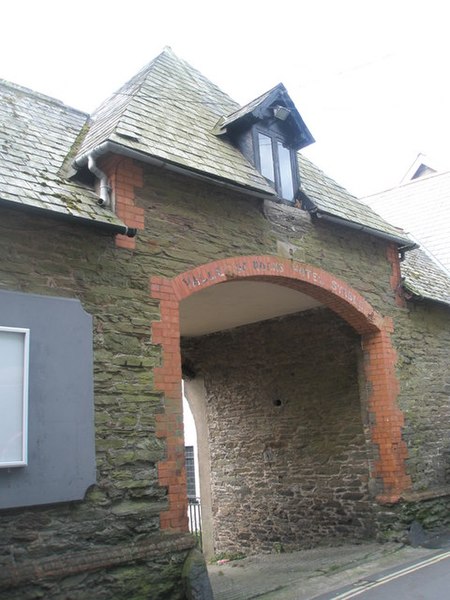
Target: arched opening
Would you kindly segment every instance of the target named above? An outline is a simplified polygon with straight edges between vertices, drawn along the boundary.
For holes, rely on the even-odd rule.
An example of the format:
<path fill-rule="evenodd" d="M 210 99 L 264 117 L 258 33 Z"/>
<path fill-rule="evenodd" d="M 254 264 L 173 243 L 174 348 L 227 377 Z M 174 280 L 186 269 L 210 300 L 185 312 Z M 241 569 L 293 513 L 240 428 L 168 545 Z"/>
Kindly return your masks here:
<path fill-rule="evenodd" d="M 203 426 L 211 439 L 211 419 L 219 422 L 218 413 L 206 415 L 205 406 L 209 394 L 218 399 L 217 386 L 229 391 L 215 404 L 229 414 L 234 401 L 247 398 L 246 406 L 235 406 L 239 418 L 246 414 L 245 428 L 249 426 L 252 407 L 259 406 L 253 414 L 256 444 L 252 452 L 239 455 L 233 451 L 240 446 L 232 419 L 224 419 L 214 447 L 209 446 L 210 460 L 211 519 L 228 527 L 233 520 L 245 520 L 239 506 L 246 505 L 246 515 L 262 514 L 255 509 L 255 490 L 259 486 L 266 496 L 267 511 L 274 511 L 276 519 L 265 518 L 266 526 L 259 527 L 261 517 L 249 524 L 252 531 L 248 545 L 255 547 L 255 539 L 265 540 L 261 548 L 270 550 L 267 530 L 273 525 L 273 544 L 282 544 L 287 530 L 301 529 L 305 524 L 291 508 L 310 494 L 312 501 L 305 517 L 310 520 L 316 507 L 324 516 L 324 504 L 316 501 L 313 481 L 331 479 L 354 506 L 367 493 L 355 490 L 355 482 L 366 481 L 367 489 L 380 502 L 394 502 L 409 483 L 404 464 L 406 449 L 401 437 L 402 415 L 396 405 L 395 353 L 390 342 L 391 323 L 383 318 L 355 291 L 329 273 L 308 265 L 267 256 L 254 256 L 228 259 L 194 269 L 171 280 L 152 278 L 152 295 L 161 300 L 161 321 L 153 323 L 153 341 L 162 345 L 163 365 L 155 370 L 155 383 L 165 394 L 165 412 L 158 416 L 158 435 L 166 438 L 167 459 L 159 464 L 160 483 L 168 487 L 170 507 L 161 517 L 161 527 L 167 529 L 187 529 L 181 402 L 180 311 L 184 338 L 202 338 L 203 361 L 215 351 L 223 365 L 224 357 L 219 352 L 220 345 L 228 344 L 235 363 L 229 365 L 226 383 L 213 365 L 208 367 L 207 386 L 202 374 L 187 385 L 197 404 L 197 413 L 207 416 Z M 283 305 L 280 313 L 267 314 L 252 291 L 253 302 L 238 301 L 242 322 L 220 310 L 218 298 L 226 299 L 234 283 L 263 284 L 270 286 L 276 300 L 271 306 Z M 272 384 L 267 378 L 259 380 L 264 393 L 253 390 L 249 381 L 257 381 L 256 371 L 251 364 L 246 365 L 247 377 L 238 369 L 243 360 L 236 355 L 245 338 L 253 345 L 245 351 L 261 358 L 257 365 L 259 369 L 271 359 L 266 352 L 275 352 L 278 357 L 286 350 L 291 358 L 285 361 L 283 377 L 276 377 L 278 359 L 273 361 Z M 314 337 L 321 337 L 320 364 L 313 365 Z M 217 332 L 231 328 L 245 336 L 234 335 L 235 346 Z M 340 366 L 348 375 L 344 388 L 333 375 Z M 294 401 L 297 387 L 302 397 L 316 397 L 316 404 Z M 296 344 L 295 332 L 300 327 L 308 344 Z M 229 392 L 245 377 L 247 382 L 242 393 Z M 194 328 L 195 310 L 202 316 L 203 330 Z M 226 544 L 226 537 L 216 532 L 212 535 L 218 544 Z M 258 473 L 244 481 L 250 462 Z M 200 351 L 196 349 L 182 349 L 188 360 Z M 228 493 L 231 500 L 218 506 L 217 497 Z M 339 450 L 326 440 L 344 439 Z M 323 346 L 332 340 L 327 361 Z M 354 429 L 355 417 L 359 410 L 359 430 Z M 328 512 L 332 521 L 336 514 L 330 504 Z M 240 539 L 245 541 L 247 532 L 240 528 Z M 258 325 L 262 320 L 266 325 L 263 335 Z M 320 413 L 327 426 L 319 427 Z M 326 497 L 335 503 L 337 492 Z M 205 301 L 217 311 L 205 310 Z M 366 464 L 365 473 L 353 477 Z M 217 481 L 228 481 L 227 490 Z M 305 382 L 305 373 L 310 375 L 310 382 Z M 295 363 L 303 365 L 296 373 Z M 299 456 L 303 451 L 304 459 L 301 465 Z M 365 417 L 361 418 L 361 400 Z M 286 314 L 303 315 L 301 319 Z M 228 405 L 222 404 L 228 394 Z M 286 508 L 281 508 L 284 495 Z M 258 346 L 258 338 L 266 336 Z M 213 372 L 216 388 L 211 382 Z"/>

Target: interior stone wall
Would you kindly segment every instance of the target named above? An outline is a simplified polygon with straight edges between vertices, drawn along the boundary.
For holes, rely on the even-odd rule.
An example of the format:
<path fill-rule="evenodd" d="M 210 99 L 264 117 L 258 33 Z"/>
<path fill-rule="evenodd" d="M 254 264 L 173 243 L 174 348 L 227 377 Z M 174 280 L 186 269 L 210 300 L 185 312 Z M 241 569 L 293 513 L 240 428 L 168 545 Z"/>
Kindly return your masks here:
<path fill-rule="evenodd" d="M 215 553 L 269 551 L 307 547 L 336 537 L 363 538 L 372 534 L 372 512 L 368 486 L 368 457 L 364 424 L 365 418 L 358 385 L 359 336 L 346 324 L 328 309 L 314 309 L 297 315 L 258 323 L 211 335 L 182 340 L 183 360 L 196 375 L 204 378 L 211 461 L 212 507 L 214 526 Z"/>

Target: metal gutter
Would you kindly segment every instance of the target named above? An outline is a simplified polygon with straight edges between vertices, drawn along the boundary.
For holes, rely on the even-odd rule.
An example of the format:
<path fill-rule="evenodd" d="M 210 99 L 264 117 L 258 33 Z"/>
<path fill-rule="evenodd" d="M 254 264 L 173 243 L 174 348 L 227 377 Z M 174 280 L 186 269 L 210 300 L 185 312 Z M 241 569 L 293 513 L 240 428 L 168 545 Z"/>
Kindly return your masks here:
<path fill-rule="evenodd" d="M 128 148 L 116 142 L 107 141 L 86 152 L 74 160 L 73 165 L 77 170 L 88 165 L 89 156 L 93 154 L 97 158 L 109 152 L 123 156 L 155 166 L 164 168 L 170 171 L 183 174 L 198 179 L 204 180 L 223 187 L 242 193 L 244 192 L 255 197 L 265 199 L 273 199 L 276 195 L 275 191 L 271 193 L 258 190 L 249 186 L 230 183 L 229 181 L 223 178 L 206 175 L 199 171 L 185 167 L 180 166 L 167 160 L 157 158 L 140 151 Z"/>
<path fill-rule="evenodd" d="M 388 241 L 395 243 L 399 245 L 399 250 L 407 251 L 415 249 L 420 246 L 416 243 L 408 240 L 408 239 L 381 231 L 372 227 L 368 226 L 339 217 L 317 209 L 312 214 L 317 218 L 324 221 L 342 225 L 355 230 L 361 231 Z"/>
<path fill-rule="evenodd" d="M 402 282 L 402 286 L 404 290 L 405 296 L 407 300 L 414 300 L 420 302 L 424 301 L 433 302 L 448 307 L 450 306 L 450 300 L 445 300 L 439 299 L 431 295 L 426 295 L 414 290 L 412 285 L 411 287 L 406 278 L 403 278 Z"/>
<path fill-rule="evenodd" d="M 342 218 L 321 210 L 311 202 L 312 201 L 303 194 L 304 205 L 307 211 L 311 214 L 313 218 L 352 229 L 358 231 L 362 232 L 398 245 L 398 248 L 403 258 L 404 252 L 419 248 L 418 244 L 408 239 L 385 232 L 379 230 L 369 226 Z"/>
<path fill-rule="evenodd" d="M 46 208 L 28 205 L 24 203 L 17 203 L 6 200 L 0 198 L 0 205 L 15 210 L 22 210 L 36 215 L 45 216 L 61 221 L 76 223 L 85 225 L 91 228 L 95 228 L 114 234 L 120 234 L 131 238 L 136 236 L 137 232 L 137 228 L 131 228 L 123 224 L 111 223 L 104 221 L 100 221 L 65 213 L 57 212 Z"/>

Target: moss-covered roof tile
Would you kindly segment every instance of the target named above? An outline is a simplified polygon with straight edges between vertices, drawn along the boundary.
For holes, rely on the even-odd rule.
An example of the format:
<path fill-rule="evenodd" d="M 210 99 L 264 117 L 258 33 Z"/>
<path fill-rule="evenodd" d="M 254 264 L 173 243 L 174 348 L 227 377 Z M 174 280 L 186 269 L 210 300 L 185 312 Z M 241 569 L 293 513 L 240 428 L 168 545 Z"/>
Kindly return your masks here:
<path fill-rule="evenodd" d="M 89 130 L 79 150 L 79 157 L 106 141 L 116 142 L 142 154 L 161 159 L 197 172 L 270 195 L 274 195 L 274 190 L 258 172 L 230 142 L 214 135 L 214 127 L 220 117 L 236 110 L 238 105 L 196 70 L 179 58 L 169 49 L 165 50 L 98 108 L 92 116 Z"/>
<path fill-rule="evenodd" d="M 108 225 L 125 226 L 113 212 L 98 205 L 98 197 L 92 190 L 68 180 L 61 175 L 61 168 L 86 121 L 88 115 L 68 107 L 60 102 L 11 83 L 0 80 L 0 201 L 46 211 Z"/>
<path fill-rule="evenodd" d="M 316 207 L 321 211 L 350 222 L 362 225 L 383 233 L 404 239 L 406 244 L 412 242 L 404 231 L 388 223 L 367 205 L 361 202 L 354 196 L 328 176 L 303 155 L 299 154 L 300 188 Z"/>
<path fill-rule="evenodd" d="M 402 275 L 404 278 L 404 284 L 405 289 L 417 297 L 435 301 L 450 305 L 450 279 L 447 274 L 443 271 L 425 251 L 421 249 L 416 249 L 406 254 L 406 258 L 401 267 Z"/>
<path fill-rule="evenodd" d="M 79 142 L 78 157 L 109 139 L 138 152 L 166 160 L 176 165 L 270 195 L 275 193 L 268 183 L 226 138 L 214 134 L 215 125 L 223 117 L 240 115 L 240 106 L 189 65 L 175 56 L 170 50 L 166 50 L 96 110 L 87 127 L 88 115 L 68 107 L 60 102 L 7 82 L 0 81 L 0 200 L 104 224 L 124 225 L 111 211 L 99 206 L 94 191 L 64 177 L 61 169 Z M 399 237 L 404 235 L 402 231 L 386 222 L 371 209 L 326 175 L 305 157 L 299 153 L 301 190 L 318 209 L 339 218 Z M 449 279 L 420 251 L 409 252 L 403 267 L 406 287 L 416 295 L 450 304 Z M 242 110 L 247 111 L 254 105 L 250 103 Z"/>

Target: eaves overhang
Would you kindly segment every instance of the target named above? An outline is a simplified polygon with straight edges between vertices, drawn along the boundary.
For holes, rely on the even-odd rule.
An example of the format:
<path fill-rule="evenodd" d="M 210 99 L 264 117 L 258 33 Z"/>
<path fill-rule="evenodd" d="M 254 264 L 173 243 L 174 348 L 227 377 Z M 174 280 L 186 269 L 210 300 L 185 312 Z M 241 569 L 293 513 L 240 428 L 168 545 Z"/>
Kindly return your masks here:
<path fill-rule="evenodd" d="M 353 221 L 324 210 L 317 206 L 304 192 L 300 192 L 302 207 L 310 213 L 313 219 L 315 219 L 338 225 L 370 235 L 379 238 L 397 245 L 400 253 L 416 249 L 420 246 L 407 237 L 397 236 L 393 234 L 364 224 L 359 222 Z"/>
<path fill-rule="evenodd" d="M 446 299 L 438 298 L 430 294 L 425 294 L 416 290 L 414 286 L 410 281 L 405 278 L 404 277 L 401 284 L 404 291 L 404 295 L 406 300 L 410 301 L 425 302 L 431 302 L 436 303 L 442 306 L 450 307 L 450 298 Z"/>
<path fill-rule="evenodd" d="M 11 209 L 25 212 L 41 216 L 45 216 L 59 221 L 70 222 L 83 225 L 113 234 L 120 234 L 129 237 L 135 237 L 137 233 L 136 228 L 131 228 L 116 218 L 115 222 L 79 216 L 75 214 L 71 214 L 57 211 L 51 208 L 47 208 L 35 206 L 25 203 L 18 203 L 0 198 L 0 205 Z"/>
<path fill-rule="evenodd" d="M 96 147 L 79 156 L 72 162 L 75 169 L 86 167 L 90 156 L 97 158 L 104 156 L 109 153 L 128 157 L 134 160 L 162 168 L 172 172 L 179 173 L 192 178 L 203 180 L 228 189 L 263 199 L 269 199 L 276 196 L 275 191 L 269 190 L 269 186 L 265 189 L 255 186 L 240 184 L 224 177 L 210 175 L 192 168 L 180 166 L 180 164 L 148 154 L 144 152 L 130 148 L 113 141 L 105 141 Z"/>

